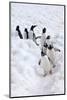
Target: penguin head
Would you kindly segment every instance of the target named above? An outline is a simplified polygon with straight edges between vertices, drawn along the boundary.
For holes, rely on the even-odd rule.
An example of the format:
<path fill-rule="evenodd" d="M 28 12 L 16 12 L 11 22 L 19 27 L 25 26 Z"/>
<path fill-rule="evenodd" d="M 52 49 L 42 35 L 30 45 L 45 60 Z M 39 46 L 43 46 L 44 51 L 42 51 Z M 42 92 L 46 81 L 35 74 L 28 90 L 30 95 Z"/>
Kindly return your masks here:
<path fill-rule="evenodd" d="M 48 46 L 48 44 L 46 43 L 44 43 L 44 47 L 47 48 Z"/>
<path fill-rule="evenodd" d="M 34 31 L 32 30 L 38 25 L 32 25 L 30 29 L 30 30 Z"/>
<path fill-rule="evenodd" d="M 50 35 L 49 34 L 46 38 L 46 39 L 50 39 Z"/>
<path fill-rule="evenodd" d="M 27 33 L 28 31 L 26 27 L 24 31 Z"/>
<path fill-rule="evenodd" d="M 46 28 L 44 27 L 42 31 L 42 33 L 45 33 L 46 32 Z"/>
<path fill-rule="evenodd" d="M 46 55 L 43 51 L 42 49 L 41 54 L 42 57 Z"/>
<path fill-rule="evenodd" d="M 49 50 L 52 50 L 53 48 L 52 44 L 51 46 L 50 44 L 48 47 Z"/>
<path fill-rule="evenodd" d="M 17 25 L 16 28 L 16 30 L 19 30 L 19 25 Z"/>

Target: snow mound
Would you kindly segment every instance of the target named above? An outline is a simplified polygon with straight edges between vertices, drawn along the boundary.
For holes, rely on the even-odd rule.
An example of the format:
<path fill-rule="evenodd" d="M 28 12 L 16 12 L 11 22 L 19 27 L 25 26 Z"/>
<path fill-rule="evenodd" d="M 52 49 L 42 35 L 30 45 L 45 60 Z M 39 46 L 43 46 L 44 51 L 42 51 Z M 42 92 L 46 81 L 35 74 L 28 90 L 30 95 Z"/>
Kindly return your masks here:
<path fill-rule="evenodd" d="M 57 63 L 57 67 L 53 70 L 53 74 L 52 75 L 48 75 L 45 77 L 42 75 L 43 71 L 38 64 L 38 62 L 40 58 L 40 48 L 37 46 L 36 45 L 33 41 L 28 39 L 29 40 L 21 40 L 18 38 L 13 38 L 11 42 L 12 46 L 11 44 L 11 95 L 12 97 L 17 96 L 24 96 L 39 95 L 57 94 L 61 94 L 64 93 L 64 78 L 62 65 L 64 63 L 60 61 Z"/>

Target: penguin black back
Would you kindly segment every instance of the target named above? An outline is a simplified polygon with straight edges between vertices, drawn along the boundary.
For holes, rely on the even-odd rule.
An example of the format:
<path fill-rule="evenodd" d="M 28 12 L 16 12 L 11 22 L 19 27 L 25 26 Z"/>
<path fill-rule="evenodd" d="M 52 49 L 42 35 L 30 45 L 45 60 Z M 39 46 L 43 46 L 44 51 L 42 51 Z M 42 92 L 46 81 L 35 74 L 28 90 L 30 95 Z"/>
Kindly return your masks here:
<path fill-rule="evenodd" d="M 23 39 L 23 37 L 19 28 L 19 26 L 20 25 L 16 26 L 16 31 L 17 31 L 20 38 L 21 39 Z"/>
<path fill-rule="evenodd" d="M 29 39 L 29 34 L 27 29 L 26 27 L 24 31 L 26 32 L 26 38 Z"/>
<path fill-rule="evenodd" d="M 32 25 L 30 29 L 30 30 L 34 31 L 32 30 L 38 25 Z"/>

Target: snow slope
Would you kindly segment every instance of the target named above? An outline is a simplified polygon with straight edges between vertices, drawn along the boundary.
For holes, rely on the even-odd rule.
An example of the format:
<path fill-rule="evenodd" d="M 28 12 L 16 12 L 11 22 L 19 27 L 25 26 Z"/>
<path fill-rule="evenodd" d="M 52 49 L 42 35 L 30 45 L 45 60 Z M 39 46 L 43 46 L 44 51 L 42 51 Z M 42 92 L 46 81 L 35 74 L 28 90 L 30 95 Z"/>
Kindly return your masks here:
<path fill-rule="evenodd" d="M 23 96 L 40 95 L 57 94 L 63 94 L 64 92 L 64 7 L 62 6 L 41 5 L 37 5 L 29 4 L 30 5 L 24 4 L 12 3 L 11 8 L 11 97 L 19 96 Z M 60 53 L 56 52 L 56 57 L 55 55 L 56 61 L 56 66 L 53 70 L 53 74 L 52 75 L 48 75 L 45 77 L 43 77 L 43 71 L 38 64 L 38 62 L 40 58 L 40 47 L 36 46 L 36 45 L 33 41 L 28 39 L 29 40 L 20 40 L 18 36 L 16 30 L 15 32 L 16 25 L 20 25 L 20 27 L 22 34 L 25 27 L 27 27 L 29 31 L 29 29 L 32 24 L 35 24 L 39 26 L 35 29 L 35 34 L 37 35 L 41 35 L 42 28 L 45 27 L 47 28 L 47 35 L 50 34 L 52 38 L 51 39 L 55 47 L 59 47 L 61 50 L 61 52 Z"/>

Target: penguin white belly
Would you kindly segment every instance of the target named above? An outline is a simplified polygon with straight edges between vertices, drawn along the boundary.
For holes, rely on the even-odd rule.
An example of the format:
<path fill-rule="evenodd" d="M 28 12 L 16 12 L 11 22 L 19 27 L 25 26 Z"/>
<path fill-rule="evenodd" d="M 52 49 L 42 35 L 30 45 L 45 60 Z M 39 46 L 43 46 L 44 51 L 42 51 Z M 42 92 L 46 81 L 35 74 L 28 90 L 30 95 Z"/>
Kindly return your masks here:
<path fill-rule="evenodd" d="M 27 38 L 26 33 L 25 31 L 23 35 L 24 37 L 25 40 Z"/>
<path fill-rule="evenodd" d="M 45 41 L 46 43 L 46 35 L 45 34 L 41 36 L 41 50 L 44 44 Z"/>
<path fill-rule="evenodd" d="M 32 39 L 33 41 L 33 31 L 30 31 L 29 34 L 29 39 Z"/>
<path fill-rule="evenodd" d="M 47 55 L 50 59 L 52 64 L 55 65 L 55 53 L 54 49 L 50 50 L 47 49 Z"/>
<path fill-rule="evenodd" d="M 42 49 L 45 54 L 46 54 L 47 50 L 47 48 L 43 46 Z"/>
<path fill-rule="evenodd" d="M 49 46 L 51 43 L 50 39 L 46 39 L 46 42 Z"/>
<path fill-rule="evenodd" d="M 49 73 L 50 70 L 51 72 L 52 66 L 52 65 L 49 60 L 47 56 L 48 55 L 46 55 L 42 57 L 41 60 L 41 66 L 43 69 L 45 74 Z"/>

